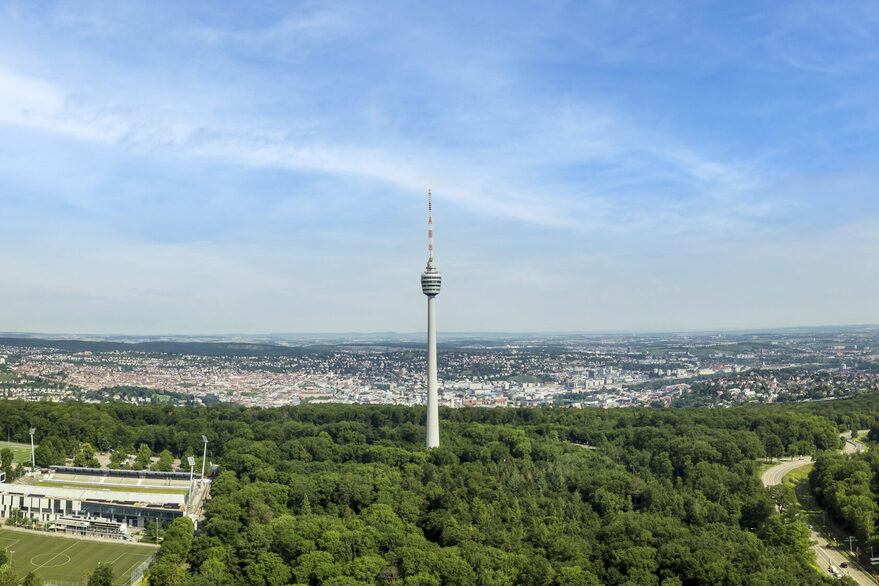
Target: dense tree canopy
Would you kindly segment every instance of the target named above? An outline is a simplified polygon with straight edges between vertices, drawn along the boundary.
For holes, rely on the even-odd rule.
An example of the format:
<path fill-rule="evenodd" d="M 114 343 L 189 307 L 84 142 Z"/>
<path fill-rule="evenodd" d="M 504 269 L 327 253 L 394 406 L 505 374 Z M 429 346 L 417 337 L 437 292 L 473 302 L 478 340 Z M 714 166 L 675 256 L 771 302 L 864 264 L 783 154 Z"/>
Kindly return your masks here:
<path fill-rule="evenodd" d="M 220 466 L 197 538 L 181 520 L 170 527 L 150 577 L 151 584 L 527 584 L 818 584 L 826 581 L 814 568 L 805 525 L 785 519 L 776 509 L 774 495 L 760 484 L 755 468 L 761 458 L 838 449 L 839 422 L 806 409 L 759 408 L 684 410 L 466 409 L 441 411 L 442 448 L 425 450 L 424 408 L 326 405 L 251 410 L 232 406 L 186 407 L 28 403 L 7 402 L 0 411 L 0 424 L 17 437 L 35 425 L 41 446 L 48 444 L 47 457 L 74 455 L 83 441 L 106 449 L 142 446 L 137 453 L 200 454 L 202 433 L 208 436 L 212 460 Z"/>
<path fill-rule="evenodd" d="M 87 582 L 87 586 L 113 586 L 114 580 L 114 576 L 111 564 L 101 562 L 90 575 Z"/>
<path fill-rule="evenodd" d="M 858 454 L 825 453 L 819 456 L 809 476 L 812 489 L 822 506 L 828 510 L 867 548 L 872 547 L 875 553 L 879 553 L 879 503 L 876 498 L 879 493 L 879 454 L 874 450 Z"/>

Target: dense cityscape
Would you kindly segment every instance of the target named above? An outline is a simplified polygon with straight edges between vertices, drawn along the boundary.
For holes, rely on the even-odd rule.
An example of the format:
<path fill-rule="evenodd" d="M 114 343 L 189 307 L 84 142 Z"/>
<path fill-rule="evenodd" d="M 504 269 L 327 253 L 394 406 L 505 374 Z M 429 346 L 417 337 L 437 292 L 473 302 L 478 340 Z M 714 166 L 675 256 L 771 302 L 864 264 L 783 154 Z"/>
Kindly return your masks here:
<path fill-rule="evenodd" d="M 746 402 L 775 402 L 832 399 L 877 389 L 879 370 L 879 328 L 863 328 L 832 331 L 811 331 L 639 336 L 566 336 L 447 340 L 439 346 L 440 404 L 449 407 L 479 406 L 658 407 L 691 406 L 722 406 Z M 228 402 L 247 406 L 268 407 L 310 403 L 425 404 L 425 354 L 417 344 L 384 342 L 286 345 L 256 344 L 243 353 L 212 346 L 206 356 L 203 345 L 178 342 L 167 352 L 143 351 L 118 345 L 107 351 L 86 343 L 78 349 L 66 349 L 58 341 L 6 338 L 0 348 L 0 397 L 30 400 L 62 400 L 197 403 Z"/>

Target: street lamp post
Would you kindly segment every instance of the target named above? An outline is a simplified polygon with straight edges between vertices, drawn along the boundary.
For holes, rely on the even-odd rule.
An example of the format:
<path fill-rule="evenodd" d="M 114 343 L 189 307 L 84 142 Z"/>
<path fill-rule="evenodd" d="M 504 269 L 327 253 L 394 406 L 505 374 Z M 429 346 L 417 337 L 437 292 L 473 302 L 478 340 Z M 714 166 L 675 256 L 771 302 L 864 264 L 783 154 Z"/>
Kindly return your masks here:
<path fill-rule="evenodd" d="M 850 548 L 850 554 L 854 555 L 853 546 L 852 547 L 853 541 L 857 541 L 858 540 L 854 537 L 852 536 L 849 536 Z"/>

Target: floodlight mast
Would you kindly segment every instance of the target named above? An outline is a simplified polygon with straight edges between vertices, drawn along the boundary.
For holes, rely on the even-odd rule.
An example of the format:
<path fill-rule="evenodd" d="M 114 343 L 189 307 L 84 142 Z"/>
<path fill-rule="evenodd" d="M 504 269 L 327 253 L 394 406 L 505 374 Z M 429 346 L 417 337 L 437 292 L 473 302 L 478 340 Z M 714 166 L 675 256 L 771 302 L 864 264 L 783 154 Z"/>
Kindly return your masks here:
<path fill-rule="evenodd" d="M 205 435 L 201 435 L 204 443 L 204 449 L 203 462 L 201 478 L 201 483 L 204 483 L 205 475 L 206 452 L 207 446 L 208 441 Z"/>
<path fill-rule="evenodd" d="M 188 462 L 190 466 L 190 480 L 189 491 L 187 495 L 186 512 L 188 513 L 192 498 L 193 480 L 193 473 L 195 461 L 193 456 L 188 456 Z"/>
<path fill-rule="evenodd" d="M 34 435 L 37 428 L 31 427 L 29 430 L 32 452 L 32 475 L 34 476 L 36 475 L 35 460 L 34 439 Z"/>

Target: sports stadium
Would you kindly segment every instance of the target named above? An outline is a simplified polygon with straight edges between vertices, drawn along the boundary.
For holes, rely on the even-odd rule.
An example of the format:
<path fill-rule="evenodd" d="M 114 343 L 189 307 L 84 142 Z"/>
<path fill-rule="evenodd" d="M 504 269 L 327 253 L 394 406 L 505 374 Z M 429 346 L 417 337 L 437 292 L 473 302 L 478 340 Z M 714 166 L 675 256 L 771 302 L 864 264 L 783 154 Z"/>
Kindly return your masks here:
<path fill-rule="evenodd" d="M 150 521 L 166 524 L 183 515 L 188 515 L 197 523 L 209 485 L 209 480 L 197 480 L 186 472 L 166 472 L 100 469 L 54 466 L 22 478 L 13 483 L 0 483 L 0 519 L 30 520 L 43 525 L 45 529 L 59 533 L 99 536 L 130 540 L 132 531 L 140 530 Z"/>

